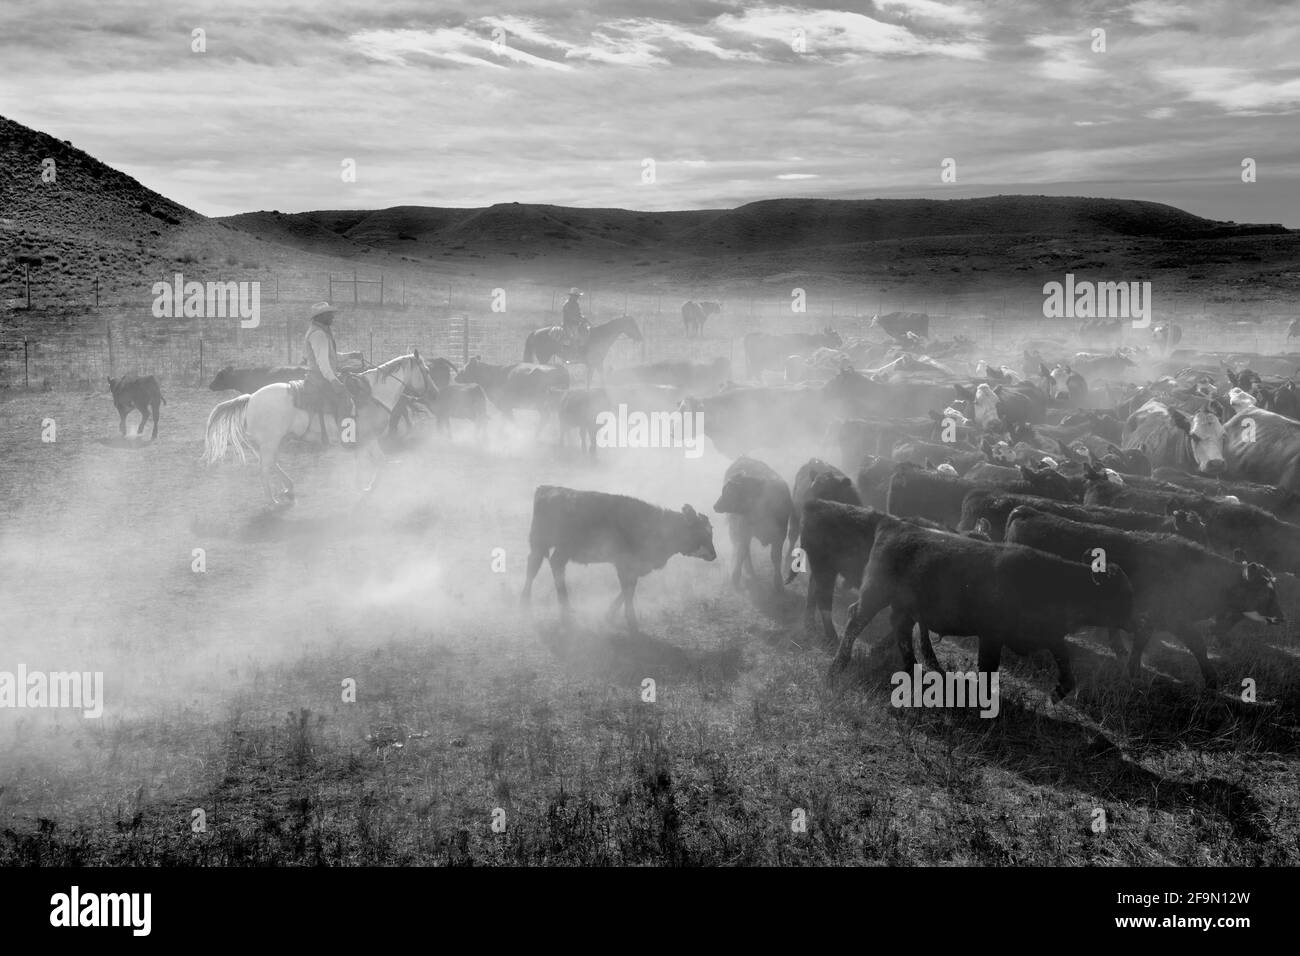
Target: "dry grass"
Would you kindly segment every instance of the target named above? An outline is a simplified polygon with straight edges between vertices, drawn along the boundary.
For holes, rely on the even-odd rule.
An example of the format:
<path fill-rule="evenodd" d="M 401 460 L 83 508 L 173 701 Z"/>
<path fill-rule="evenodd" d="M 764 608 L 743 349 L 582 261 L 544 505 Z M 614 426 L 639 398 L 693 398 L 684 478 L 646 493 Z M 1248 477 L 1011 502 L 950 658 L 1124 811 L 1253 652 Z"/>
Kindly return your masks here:
<path fill-rule="evenodd" d="M 570 569 L 581 626 L 561 632 L 544 568 L 532 622 L 517 611 L 532 488 L 541 481 L 628 491 L 670 505 L 711 506 L 726 461 L 612 455 L 596 466 L 498 429 L 489 450 L 435 439 L 405 449 L 389 467 L 379 497 L 357 504 L 343 452 L 291 451 L 286 463 L 303 496 L 292 514 L 262 513 L 252 469 L 199 467 L 197 439 L 214 396 L 172 388 L 156 445 L 116 444 L 116 417 L 105 395 L 9 395 L 0 421 L 0 599 L 7 612 L 2 666 L 105 671 L 107 712 L 98 722 L 62 712 L 0 711 L 0 864 L 273 864 L 1243 864 L 1297 864 L 1298 667 L 1290 629 L 1239 627 L 1217 661 L 1229 689 L 1247 675 L 1259 683 L 1259 704 L 1201 691 L 1191 655 L 1173 643 L 1152 646 L 1143 678 L 1130 683 L 1102 644 L 1075 639 L 1079 691 L 1063 706 L 1047 704 L 1051 661 L 1007 656 L 1000 718 L 889 707 L 889 674 L 898 666 L 876 623 L 846 677 L 828 683 L 823 649 L 796 646 L 801 585 L 780 597 L 728 589 L 726 531 L 715 528 L 721 558 L 712 565 L 680 557 L 641 584 L 642 635 L 631 637 L 598 624 L 615 586 L 610 568 Z M 946 640 L 938 650 L 949 668 L 974 667 L 972 643 Z M 44 417 L 59 421 L 58 444 L 36 440 Z M 507 574 L 490 572 L 490 548 L 507 548 Z M 190 571 L 192 548 L 206 548 L 207 573 Z M 357 703 L 342 702 L 343 679 L 357 680 Z M 206 811 L 206 833 L 190 832 L 193 809 Z M 793 810 L 806 811 L 807 833 L 791 832 Z M 1108 815 L 1104 835 L 1090 829 L 1096 807 Z M 643 679 L 655 679 L 657 701 L 642 701 Z M 505 810 L 505 832 L 491 830 L 494 809 Z"/>

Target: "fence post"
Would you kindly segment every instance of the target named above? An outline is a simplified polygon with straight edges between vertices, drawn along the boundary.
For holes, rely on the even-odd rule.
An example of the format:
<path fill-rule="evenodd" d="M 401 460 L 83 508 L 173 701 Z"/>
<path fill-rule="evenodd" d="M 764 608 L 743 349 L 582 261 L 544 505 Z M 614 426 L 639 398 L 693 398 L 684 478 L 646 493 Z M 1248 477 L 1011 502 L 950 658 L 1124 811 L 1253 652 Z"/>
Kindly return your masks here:
<path fill-rule="evenodd" d="M 279 280 L 277 275 L 275 278 L 275 301 L 278 305 L 280 299 Z"/>
<path fill-rule="evenodd" d="M 26 307 L 29 311 L 31 308 L 30 275 L 30 264 L 24 262 L 24 277 L 26 300 Z"/>
<path fill-rule="evenodd" d="M 357 271 L 354 268 L 353 287 L 354 285 L 354 305 L 357 305 L 359 301 L 358 296 Z"/>
<path fill-rule="evenodd" d="M 109 376 L 111 377 L 115 370 L 115 366 L 113 350 L 113 342 L 110 322 L 106 317 L 105 322 L 105 327 L 106 341 L 108 350 L 109 368 Z"/>
<path fill-rule="evenodd" d="M 463 320 L 463 360 L 462 364 L 467 365 L 469 361 L 469 352 L 470 320 L 467 313 Z"/>
<path fill-rule="evenodd" d="M 30 389 L 29 380 L 29 340 L 24 338 L 23 342 L 24 352 L 24 390 Z"/>
<path fill-rule="evenodd" d="M 95 307 L 99 309 L 100 301 L 100 277 L 96 274 L 95 281 Z"/>
<path fill-rule="evenodd" d="M 385 278 L 383 273 L 381 271 L 380 286 L 380 304 L 382 308 L 384 301 L 384 286 Z"/>

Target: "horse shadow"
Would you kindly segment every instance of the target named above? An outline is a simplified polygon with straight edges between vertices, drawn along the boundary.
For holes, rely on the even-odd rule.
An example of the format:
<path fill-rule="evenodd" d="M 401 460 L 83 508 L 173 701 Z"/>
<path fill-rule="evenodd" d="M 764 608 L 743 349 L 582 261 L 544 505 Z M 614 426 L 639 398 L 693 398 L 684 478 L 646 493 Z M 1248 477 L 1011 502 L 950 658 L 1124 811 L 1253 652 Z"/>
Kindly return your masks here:
<path fill-rule="evenodd" d="M 152 445 L 154 440 L 147 438 L 142 435 L 132 435 L 134 436 L 103 437 L 95 439 L 95 443 L 108 448 L 127 449 L 133 450 L 146 448 Z"/>

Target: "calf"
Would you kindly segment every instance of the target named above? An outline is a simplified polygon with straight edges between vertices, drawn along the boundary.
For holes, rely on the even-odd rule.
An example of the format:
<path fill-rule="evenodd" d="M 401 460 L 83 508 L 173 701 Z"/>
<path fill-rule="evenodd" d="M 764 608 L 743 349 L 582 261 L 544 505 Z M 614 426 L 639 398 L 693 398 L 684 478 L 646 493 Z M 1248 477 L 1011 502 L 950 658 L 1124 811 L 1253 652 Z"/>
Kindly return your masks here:
<path fill-rule="evenodd" d="M 210 390 L 233 390 L 240 394 L 252 394 L 269 384 L 301 381 L 305 379 L 307 371 L 306 366 L 268 366 L 240 369 L 227 365 L 218 371 L 209 386 Z"/>
<path fill-rule="evenodd" d="M 898 442 L 891 450 L 891 456 L 895 461 L 921 463 L 931 460 L 950 463 L 959 475 L 963 475 L 973 467 L 985 460 L 985 454 L 971 446 L 935 443 L 916 440 Z"/>
<path fill-rule="evenodd" d="M 1293 524 L 1300 524 L 1300 494 L 1271 485 L 1240 480 L 1228 480 L 1203 477 L 1186 473 L 1177 468 L 1163 467 L 1152 471 L 1152 477 L 1210 497 L 1234 496 L 1244 503 L 1254 505 L 1272 513 L 1280 519 Z"/>
<path fill-rule="evenodd" d="M 887 458 L 877 458 L 872 456 L 862 462 L 856 477 L 856 487 L 863 506 L 872 507 L 884 512 L 887 507 L 888 491 L 890 480 L 900 464 Z"/>
<path fill-rule="evenodd" d="M 1085 504 L 1104 504 L 1161 514 L 1176 509 L 1195 511 L 1205 523 L 1209 546 L 1223 553 L 1229 553 L 1238 548 L 1244 549 L 1274 570 L 1300 575 L 1300 527 L 1285 522 L 1261 508 L 1247 504 L 1214 499 L 1195 494 L 1179 495 L 1147 489 L 1127 489 L 1102 482 L 1090 482 L 1084 500 Z"/>
<path fill-rule="evenodd" d="M 678 361 L 667 360 L 614 370 L 609 373 L 607 381 L 609 385 L 669 385 L 698 396 L 714 393 L 732 377 L 730 360 L 721 357 L 708 362 Z"/>
<path fill-rule="evenodd" d="M 876 525 L 883 511 L 815 498 L 805 502 L 801 518 L 801 544 L 807 564 L 808 582 L 803 619 L 803 630 L 810 641 L 816 641 L 816 618 L 820 616 L 827 646 L 834 646 L 839 640 L 832 619 L 832 608 L 835 583 L 841 576 L 854 587 L 860 582 L 874 542 Z M 793 581 L 796 572 L 792 569 L 786 583 Z"/>
<path fill-rule="evenodd" d="M 801 531 L 803 506 L 812 499 L 830 500 L 858 506 L 862 504 L 860 495 L 847 475 L 827 462 L 813 458 L 800 467 L 795 479 L 793 494 L 793 508 L 789 524 L 788 541 L 792 550 L 798 542 Z"/>
<path fill-rule="evenodd" d="M 620 593 L 608 609 L 607 620 L 611 620 L 622 605 L 628 626 L 635 633 L 639 629 L 634 608 L 634 593 L 639 578 L 664 566 L 670 557 L 678 553 L 712 562 L 716 558 L 710 521 L 687 504 L 677 513 L 628 496 L 542 485 L 536 489 L 529 538 L 530 550 L 521 605 L 530 606 L 532 584 L 544 558 L 549 558 L 564 623 L 572 621 L 564 570 L 567 562 L 614 564 L 620 584 Z"/>
<path fill-rule="evenodd" d="M 756 459 L 741 457 L 734 461 L 726 471 L 722 492 L 714 506 L 715 512 L 726 514 L 734 553 L 733 558 L 732 585 L 739 587 L 742 567 L 747 566 L 752 576 L 757 577 L 750 553 L 751 538 L 770 548 L 774 590 L 779 593 L 783 589 L 781 568 L 783 545 L 793 512 L 792 496 L 788 486 L 774 470 Z"/>
<path fill-rule="evenodd" d="M 438 386 L 438 397 L 427 406 L 437 418 L 439 429 L 449 435 L 451 418 L 473 421 L 477 428 L 477 434 L 481 438 L 487 422 L 487 400 L 485 392 L 481 385 L 450 382 L 446 385 Z"/>
<path fill-rule="evenodd" d="M 1207 544 L 1206 528 L 1200 516 L 1193 511 L 1175 510 L 1168 514 L 1156 514 L 1099 506 L 1087 506 L 1023 494 L 1010 494 L 990 489 L 981 489 L 969 492 L 963 502 L 959 529 L 965 531 L 983 525 L 992 541 L 1004 541 L 1007 517 L 1017 506 L 1026 505 L 1045 513 L 1054 514 L 1080 522 L 1097 524 L 1120 530 L 1173 533 L 1203 545 Z"/>
<path fill-rule="evenodd" d="M 142 377 L 131 375 L 125 375 L 117 379 L 107 378 L 114 404 L 120 416 L 120 432 L 124 437 L 126 433 L 126 417 L 132 410 L 139 410 L 141 417 L 138 430 L 142 434 L 152 412 L 153 424 L 151 439 L 157 439 L 160 404 L 165 404 L 155 377 L 151 375 Z"/>
<path fill-rule="evenodd" d="M 1132 583 L 1136 613 L 1144 620 L 1133 633 L 1133 649 L 1129 661 L 1130 676 L 1138 676 L 1146 644 L 1153 631 L 1166 631 L 1179 637 L 1195 657 L 1207 686 L 1217 685 L 1217 677 L 1207 658 L 1205 644 L 1195 624 L 1211 618 L 1213 635 L 1222 637 L 1242 617 L 1275 625 L 1283 620 L 1272 573 L 1263 565 L 1247 562 L 1239 550 L 1232 561 L 1178 536 L 1117 530 L 1070 520 L 1020 505 L 1010 513 L 1005 540 L 1096 567 L 1096 559 L 1122 567 Z M 1110 628 L 1110 640 L 1118 658 L 1124 655 L 1116 628 Z"/>
<path fill-rule="evenodd" d="M 899 517 L 918 515 L 955 529 L 960 524 L 962 504 L 966 494 L 981 487 L 989 487 L 976 482 L 912 468 L 899 468 L 890 479 L 886 508 L 890 514 Z M 1021 467 L 1021 481 L 1008 482 L 1003 487 L 1007 492 L 1033 494 L 1060 500 L 1071 500 L 1073 495 L 1069 487 L 1069 479 L 1048 469 L 1035 472 Z"/>
<path fill-rule="evenodd" d="M 922 632 L 979 637 L 979 672 L 997 672 L 1004 645 L 1020 653 L 1049 649 L 1057 665 L 1059 679 L 1052 698 L 1060 701 L 1075 687 L 1066 639 L 1068 634 L 1086 625 L 1132 630 L 1135 626 L 1133 588 L 1118 564 L 1109 564 L 1104 574 L 1093 574 L 1088 566 L 1025 547 L 995 544 L 920 528 L 887 516 L 877 516 L 873 544 L 862 581 L 861 590 L 835 657 L 833 670 L 847 667 L 856 638 L 884 606 L 892 607 L 890 626 L 906 672 L 917 664 L 911 641 L 914 624 L 920 624 Z"/>

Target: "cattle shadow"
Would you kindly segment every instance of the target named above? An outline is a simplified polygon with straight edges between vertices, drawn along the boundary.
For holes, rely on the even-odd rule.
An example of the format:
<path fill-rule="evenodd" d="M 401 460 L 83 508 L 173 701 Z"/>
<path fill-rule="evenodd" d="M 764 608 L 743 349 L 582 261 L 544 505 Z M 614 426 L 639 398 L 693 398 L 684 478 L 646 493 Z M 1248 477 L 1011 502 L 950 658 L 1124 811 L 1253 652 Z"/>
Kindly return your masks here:
<path fill-rule="evenodd" d="M 1261 708 L 1157 675 L 1143 686 L 1119 684 L 1119 662 L 1105 654 L 1080 655 L 1078 644 L 1070 647 L 1081 689 L 1060 705 L 1005 693 L 1007 675 L 1045 691 L 1055 682 L 1055 667 L 1047 653 L 1024 656 L 1005 654 L 1001 669 L 1004 676 L 997 718 L 980 718 L 978 707 L 898 708 L 906 732 L 920 734 L 950 752 L 957 745 L 975 759 L 995 765 L 1030 784 L 1058 790 L 1071 788 L 1094 799 L 1099 807 L 1109 808 L 1119 804 L 1143 807 L 1155 812 L 1199 812 L 1223 818 L 1237 838 L 1263 844 L 1274 837 L 1266 808 L 1247 787 L 1213 774 L 1189 781 L 1151 771 L 1137 761 L 1144 753 L 1179 750 L 1204 744 L 1221 751 L 1238 751 L 1243 745 L 1229 738 L 1250 720 L 1252 750 L 1266 738 L 1278 744 L 1293 737 L 1293 728 L 1273 728 Z M 892 674 L 900 669 L 896 650 L 889 641 L 875 641 L 865 653 L 858 653 L 844 673 L 831 678 L 841 691 L 846 685 L 889 697 Z M 948 653 L 938 650 L 946 671 L 967 672 L 975 667 L 975 640 L 947 638 Z M 961 641 L 961 655 L 953 661 L 952 649 Z"/>
<path fill-rule="evenodd" d="M 743 576 L 739 587 L 732 587 L 728 578 L 727 585 L 728 590 L 747 599 L 753 608 L 770 621 L 779 626 L 788 626 L 799 621 L 805 601 L 805 597 L 802 591 L 786 586 L 778 592 L 773 589 L 770 576 L 761 570 L 758 577 Z"/>
<path fill-rule="evenodd" d="M 730 684 L 738 679 L 744 667 L 743 641 L 735 640 L 718 647 L 682 646 L 644 629 L 634 633 L 620 626 L 572 624 L 534 620 L 534 628 L 544 646 L 569 669 L 599 675 L 619 683 L 638 684 L 647 677 L 659 680 L 671 677 Z"/>

